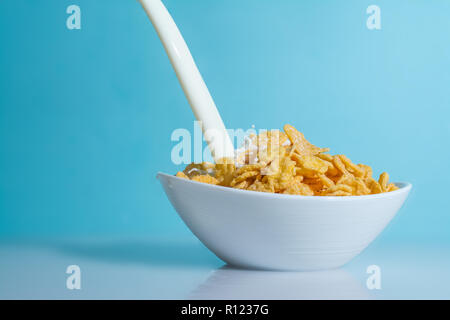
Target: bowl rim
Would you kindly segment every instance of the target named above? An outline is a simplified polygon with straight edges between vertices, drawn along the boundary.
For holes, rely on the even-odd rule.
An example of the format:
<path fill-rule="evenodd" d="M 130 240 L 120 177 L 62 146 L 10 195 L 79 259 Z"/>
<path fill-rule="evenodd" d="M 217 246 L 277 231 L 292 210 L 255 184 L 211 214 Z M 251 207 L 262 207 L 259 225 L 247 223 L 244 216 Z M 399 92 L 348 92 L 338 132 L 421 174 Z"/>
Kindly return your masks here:
<path fill-rule="evenodd" d="M 394 191 L 368 195 L 337 196 L 313 196 L 297 195 L 274 193 L 237 189 L 194 181 L 161 172 L 158 172 L 156 177 L 159 181 L 161 178 L 170 179 L 184 183 L 192 183 L 206 188 L 210 188 L 224 191 L 225 192 L 240 194 L 245 194 L 257 197 L 265 197 L 291 199 L 305 199 L 317 201 L 347 201 L 364 200 L 385 198 L 389 198 L 406 192 L 407 193 L 411 190 L 412 184 L 408 182 L 393 182 L 399 189 Z"/>

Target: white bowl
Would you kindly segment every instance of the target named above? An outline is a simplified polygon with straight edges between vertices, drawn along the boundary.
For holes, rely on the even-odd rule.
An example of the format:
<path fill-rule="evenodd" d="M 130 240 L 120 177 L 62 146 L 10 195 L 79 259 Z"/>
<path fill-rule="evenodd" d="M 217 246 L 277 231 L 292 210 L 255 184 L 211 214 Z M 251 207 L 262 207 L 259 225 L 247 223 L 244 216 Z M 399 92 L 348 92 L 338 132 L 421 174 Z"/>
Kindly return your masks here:
<path fill-rule="evenodd" d="M 157 177 L 160 181 L 170 202 L 191 231 L 199 238 L 201 242 L 225 262 L 238 267 L 277 270 L 315 270 L 335 268 L 344 265 L 368 246 L 385 227 L 401 207 L 408 195 L 411 188 L 410 183 L 395 183 L 400 189 L 392 192 L 373 195 L 337 197 L 327 196 L 304 196 L 277 194 L 240 190 L 191 181 L 162 173 L 158 173 Z"/>

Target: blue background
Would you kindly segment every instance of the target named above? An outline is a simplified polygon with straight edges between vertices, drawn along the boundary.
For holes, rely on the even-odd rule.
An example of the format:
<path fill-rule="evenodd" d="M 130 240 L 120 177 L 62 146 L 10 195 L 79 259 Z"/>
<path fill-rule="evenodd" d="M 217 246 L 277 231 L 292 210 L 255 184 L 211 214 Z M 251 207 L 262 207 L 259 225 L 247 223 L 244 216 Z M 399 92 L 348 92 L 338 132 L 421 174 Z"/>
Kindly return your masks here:
<path fill-rule="evenodd" d="M 405 206 L 381 237 L 381 241 L 450 242 L 450 216 L 448 206 L 450 116 L 450 1 L 357 1 L 165 0 L 166 5 L 176 21 L 229 128 L 279 128 L 287 122 L 297 126 L 313 144 L 330 147 L 332 153 L 345 153 L 354 161 L 372 165 L 376 174 L 386 169 L 394 181 L 412 181 L 414 188 Z M 191 234 L 171 207 L 155 177 L 158 171 L 174 173 L 179 167 L 171 163 L 170 152 L 175 143 L 169 140 L 175 128 L 192 128 L 194 118 L 160 42 L 138 1 L 114 0 L 48 0 L 42 1 L 0 0 L 0 236 L 104 236 L 187 235 Z M 382 30 L 369 31 L 366 27 L 366 7 L 374 3 L 381 7 Z M 79 4 L 82 14 L 82 30 L 68 30 L 66 9 L 69 4 Z"/>

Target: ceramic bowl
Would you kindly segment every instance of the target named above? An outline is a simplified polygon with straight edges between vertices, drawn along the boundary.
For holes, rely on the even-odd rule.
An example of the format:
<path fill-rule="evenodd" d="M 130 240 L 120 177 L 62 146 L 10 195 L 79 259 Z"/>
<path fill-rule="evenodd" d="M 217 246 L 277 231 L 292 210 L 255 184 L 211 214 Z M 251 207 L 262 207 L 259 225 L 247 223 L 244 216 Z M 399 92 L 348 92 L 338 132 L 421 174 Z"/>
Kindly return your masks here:
<path fill-rule="evenodd" d="M 277 194 L 240 190 L 196 182 L 162 173 L 158 173 L 157 177 L 160 181 L 169 200 L 182 219 L 199 240 L 222 260 L 231 265 L 245 268 L 279 270 L 316 270 L 340 267 L 356 256 L 376 238 L 400 209 L 411 189 L 411 183 L 396 183 L 399 189 L 392 192 L 373 195 L 337 197 L 327 196 L 304 196 Z"/>

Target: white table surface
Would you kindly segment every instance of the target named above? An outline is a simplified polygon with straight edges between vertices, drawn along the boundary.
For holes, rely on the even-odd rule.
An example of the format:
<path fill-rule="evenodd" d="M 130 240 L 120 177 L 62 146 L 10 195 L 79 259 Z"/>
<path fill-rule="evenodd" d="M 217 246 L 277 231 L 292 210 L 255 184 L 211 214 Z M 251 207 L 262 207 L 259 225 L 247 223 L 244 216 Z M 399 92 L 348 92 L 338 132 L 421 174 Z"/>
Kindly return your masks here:
<path fill-rule="evenodd" d="M 317 272 L 279 272 L 240 270 L 227 266 L 193 237 L 165 239 L 161 238 L 143 239 L 87 239 L 19 240 L 5 239 L 0 241 L 0 299 L 7 299 L 450 299 L 450 246 L 431 244 L 380 244 L 376 242 L 343 268 Z M 81 270 L 81 290 L 66 289 L 66 268 L 70 265 L 78 265 Z M 369 275 L 365 272 L 369 265 L 379 265 L 381 272 L 381 290 L 369 290 L 365 284 Z"/>

